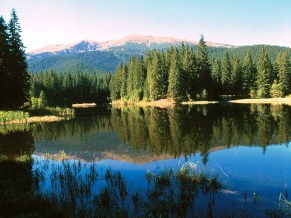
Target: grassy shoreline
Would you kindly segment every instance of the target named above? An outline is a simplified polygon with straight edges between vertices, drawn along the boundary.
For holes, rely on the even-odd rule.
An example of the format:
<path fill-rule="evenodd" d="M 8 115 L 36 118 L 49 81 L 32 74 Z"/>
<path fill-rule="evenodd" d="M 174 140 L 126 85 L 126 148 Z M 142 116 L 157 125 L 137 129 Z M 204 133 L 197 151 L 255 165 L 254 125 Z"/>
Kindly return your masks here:
<path fill-rule="evenodd" d="M 175 106 L 180 104 L 183 105 L 202 105 L 223 103 L 254 104 L 282 104 L 291 105 L 291 98 L 266 98 L 262 99 L 242 99 L 223 101 L 188 101 L 176 102 L 170 99 L 164 99 L 153 101 L 148 102 L 142 101 L 137 102 L 131 101 L 122 100 L 114 101 L 111 102 L 112 107 L 116 108 L 126 106 L 149 106 L 163 108 L 171 108 Z"/>
<path fill-rule="evenodd" d="M 38 122 L 52 122 L 64 120 L 74 116 L 74 109 L 70 108 L 48 107 L 44 108 L 35 109 L 23 110 L 0 111 L 0 125 L 17 124 L 33 123 Z"/>

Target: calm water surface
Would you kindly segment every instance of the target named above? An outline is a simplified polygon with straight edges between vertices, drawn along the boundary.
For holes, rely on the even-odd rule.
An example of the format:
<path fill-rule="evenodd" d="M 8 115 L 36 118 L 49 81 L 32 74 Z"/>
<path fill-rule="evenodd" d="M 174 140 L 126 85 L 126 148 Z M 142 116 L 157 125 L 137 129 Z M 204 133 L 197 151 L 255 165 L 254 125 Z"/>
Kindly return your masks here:
<path fill-rule="evenodd" d="M 242 216 L 248 214 L 258 217 L 265 217 L 265 211 L 275 209 L 277 204 L 279 193 L 287 194 L 291 185 L 291 150 L 290 146 L 291 126 L 291 107 L 287 106 L 253 105 L 230 105 L 185 106 L 172 109 L 144 108 L 132 107 L 133 108 L 110 109 L 101 115 L 82 117 L 56 123 L 36 124 L 1 136 L 1 152 L 13 157 L 23 151 L 33 150 L 33 157 L 37 160 L 43 160 L 42 155 L 59 160 L 63 154 L 67 159 L 78 159 L 89 164 L 94 162 L 101 169 L 121 170 L 132 192 L 142 192 L 146 190 L 145 172 L 155 172 L 170 169 L 179 170 L 185 162 L 192 162 L 197 163 L 199 168 L 206 168 L 207 172 L 217 176 L 223 185 L 223 190 L 217 194 L 213 207 L 214 214 L 221 214 L 225 211 L 232 211 L 233 214 Z M 208 201 L 206 196 L 201 195 L 196 203 L 198 207 Z M 46 188 L 50 188 L 48 184 Z"/>

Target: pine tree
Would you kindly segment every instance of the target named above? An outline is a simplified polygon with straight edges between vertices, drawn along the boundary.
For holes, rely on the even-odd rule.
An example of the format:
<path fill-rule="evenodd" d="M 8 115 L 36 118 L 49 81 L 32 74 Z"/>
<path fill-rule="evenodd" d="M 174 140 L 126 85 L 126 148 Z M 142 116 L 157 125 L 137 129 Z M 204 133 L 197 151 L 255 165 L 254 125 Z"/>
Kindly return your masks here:
<path fill-rule="evenodd" d="M 143 88 L 146 78 L 146 71 L 143 64 L 143 59 L 141 56 L 140 60 L 137 60 L 135 64 L 134 84 L 134 99 L 138 100 L 139 101 L 143 99 L 143 92 L 144 92 Z"/>
<path fill-rule="evenodd" d="M 221 79 L 221 83 L 223 88 L 223 94 L 231 94 L 232 89 L 231 84 L 231 77 L 232 69 L 230 57 L 228 52 L 226 52 L 223 58 L 222 65 Z"/>
<path fill-rule="evenodd" d="M 222 89 L 221 80 L 221 76 L 222 72 L 221 67 L 221 62 L 218 58 L 214 58 L 213 60 L 212 58 L 212 65 L 211 63 L 212 69 L 212 73 L 211 73 L 213 84 L 213 92 L 216 93 L 216 97 L 221 94 Z"/>
<path fill-rule="evenodd" d="M 148 73 L 148 84 L 150 100 L 155 100 L 163 98 L 165 93 L 163 93 L 163 83 L 165 82 L 164 80 L 162 64 L 161 57 L 159 53 L 155 50 L 153 52 L 153 57 Z"/>
<path fill-rule="evenodd" d="M 206 42 L 204 41 L 204 37 L 202 34 L 198 45 L 197 56 L 197 67 L 198 81 L 197 81 L 199 85 L 198 89 L 198 93 L 201 93 L 204 88 L 208 93 L 212 93 L 211 87 L 212 89 L 211 74 L 211 68 L 208 57 L 207 50 Z"/>
<path fill-rule="evenodd" d="M 232 94 L 239 95 L 241 95 L 242 91 L 242 67 L 240 61 L 237 57 L 234 57 L 232 61 L 232 65 L 231 82 L 231 86 Z"/>
<path fill-rule="evenodd" d="M 290 64 L 289 60 L 288 55 L 285 51 L 284 53 L 279 53 L 279 54 L 276 61 L 278 77 L 278 83 L 281 87 L 283 95 L 285 95 L 290 94 L 291 84 L 291 71 Z"/>
<path fill-rule="evenodd" d="M 179 101 L 185 99 L 186 90 L 185 89 L 185 81 L 183 75 L 183 69 L 182 69 L 179 57 L 179 54 L 177 49 L 174 49 L 174 53 L 173 51 L 169 75 L 168 97 L 168 98 L 172 98 L 175 101 Z"/>
<path fill-rule="evenodd" d="M 197 62 L 193 48 L 183 44 L 182 48 L 181 49 L 181 54 L 180 54 L 182 65 L 184 81 L 185 82 L 184 84 L 186 92 L 188 99 L 194 99 L 195 97 L 195 90 L 196 90 L 198 86 L 197 81 L 198 81 L 197 74 Z"/>
<path fill-rule="evenodd" d="M 257 86 L 256 88 L 257 71 L 256 66 L 253 61 L 251 55 L 248 51 L 244 59 L 243 64 L 242 83 L 242 94 L 246 95 L 250 95 L 251 91 L 252 91 L 256 90 Z"/>
<path fill-rule="evenodd" d="M 257 92 L 258 97 L 270 97 L 270 89 L 273 83 L 274 78 L 273 73 L 273 67 L 269 58 L 264 48 L 265 47 L 263 47 L 260 53 L 258 67 L 258 76 L 257 80 L 258 88 L 258 94 Z"/>
<path fill-rule="evenodd" d="M 121 82 L 120 95 L 122 100 L 124 100 L 128 99 L 127 92 L 127 82 L 128 68 L 126 64 L 124 65 L 123 66 L 121 76 Z"/>
<path fill-rule="evenodd" d="M 43 90 L 41 90 L 38 101 L 38 107 L 41 108 L 48 106 L 47 105 L 47 100 L 45 94 Z"/>
<path fill-rule="evenodd" d="M 9 96 L 9 82 L 12 80 L 8 77 L 10 77 L 9 64 L 9 58 L 10 54 L 8 40 L 9 37 L 7 31 L 7 26 L 2 16 L 0 18 L 0 109 L 4 109 L 9 106 L 8 105 L 9 101 L 11 100 Z"/>
<path fill-rule="evenodd" d="M 111 100 L 117 100 L 121 98 L 121 93 L 120 95 L 121 89 L 121 85 L 122 75 L 123 65 L 121 64 L 119 64 L 110 82 L 110 96 Z"/>
<path fill-rule="evenodd" d="M 24 48 L 25 48 L 22 42 L 20 34 L 21 30 L 17 15 L 14 9 L 13 9 L 11 14 L 11 18 L 8 27 L 9 36 L 10 56 L 10 66 L 11 78 L 9 86 L 10 91 L 11 107 L 18 107 L 22 106 L 25 102 L 29 100 L 30 77 L 27 71 L 27 66 L 25 53 Z"/>

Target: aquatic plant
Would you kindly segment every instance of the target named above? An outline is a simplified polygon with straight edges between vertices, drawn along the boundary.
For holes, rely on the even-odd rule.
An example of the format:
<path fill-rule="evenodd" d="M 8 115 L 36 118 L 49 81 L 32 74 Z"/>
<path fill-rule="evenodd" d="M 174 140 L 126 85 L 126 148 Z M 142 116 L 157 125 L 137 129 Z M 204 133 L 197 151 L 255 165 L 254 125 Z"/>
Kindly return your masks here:
<path fill-rule="evenodd" d="M 25 118 L 26 120 L 29 116 L 29 114 L 28 112 L 20 111 L 0 111 L 0 124 L 4 124 L 14 121 L 21 121 L 25 122 Z"/>

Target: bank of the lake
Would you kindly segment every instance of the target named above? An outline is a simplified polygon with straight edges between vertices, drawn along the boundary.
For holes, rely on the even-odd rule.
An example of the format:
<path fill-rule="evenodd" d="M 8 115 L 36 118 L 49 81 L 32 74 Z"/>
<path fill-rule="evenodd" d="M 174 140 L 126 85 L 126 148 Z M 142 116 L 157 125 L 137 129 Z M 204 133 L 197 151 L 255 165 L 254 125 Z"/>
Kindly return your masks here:
<path fill-rule="evenodd" d="M 16 110 L 0 111 L 0 125 L 13 124 L 33 123 L 38 122 L 52 122 L 64 120 L 69 118 L 74 117 L 74 109 L 70 108 L 50 107 L 46 107 L 42 108 L 35 109 L 21 110 Z"/>
<path fill-rule="evenodd" d="M 171 108 L 175 106 L 180 104 L 183 105 L 198 105 L 217 104 L 223 102 L 223 103 L 227 103 L 248 104 L 280 104 L 291 105 L 291 98 L 287 97 L 285 98 L 272 98 L 242 99 L 231 100 L 215 101 L 208 100 L 200 101 L 188 101 L 176 102 L 171 99 L 162 99 L 154 101 L 138 101 L 120 100 L 112 101 L 111 104 L 114 108 L 118 108 L 120 107 L 133 105 L 134 106 L 149 106 L 163 108 Z"/>
<path fill-rule="evenodd" d="M 253 99 L 243 99 L 231 100 L 228 102 L 232 103 L 249 104 L 280 104 L 291 105 L 291 98 L 285 97 L 287 98 L 269 98 Z"/>

